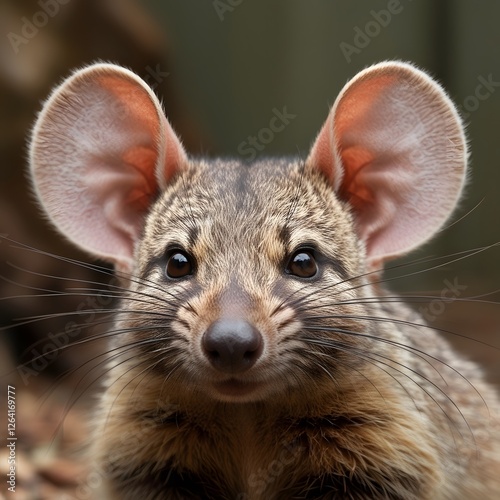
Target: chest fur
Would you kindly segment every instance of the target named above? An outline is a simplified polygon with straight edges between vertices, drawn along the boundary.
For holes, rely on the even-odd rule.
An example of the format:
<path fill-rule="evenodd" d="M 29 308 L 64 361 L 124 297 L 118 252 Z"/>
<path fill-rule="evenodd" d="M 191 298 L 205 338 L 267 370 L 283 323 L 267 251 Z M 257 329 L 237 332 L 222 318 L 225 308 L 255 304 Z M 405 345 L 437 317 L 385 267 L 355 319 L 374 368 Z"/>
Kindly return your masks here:
<path fill-rule="evenodd" d="M 439 475 L 433 450 L 424 445 L 424 430 L 408 420 L 397 422 L 385 414 L 366 416 L 330 416 L 299 418 L 282 418 L 277 414 L 273 420 L 259 408 L 242 406 L 238 408 L 221 408 L 211 416 L 207 411 L 204 418 L 188 417 L 181 411 L 173 411 L 168 415 L 148 416 L 122 423 L 123 428 L 115 427 L 109 435 L 115 437 L 115 445 L 106 448 L 115 450 L 115 458 L 107 456 L 103 462 L 112 464 L 109 470 L 121 498 L 129 498 L 131 482 L 138 489 L 142 483 L 151 494 L 151 498 L 170 498 L 166 492 L 171 489 L 190 498 L 207 498 L 249 500 L 289 498 L 403 498 L 426 498 L 424 492 Z"/>

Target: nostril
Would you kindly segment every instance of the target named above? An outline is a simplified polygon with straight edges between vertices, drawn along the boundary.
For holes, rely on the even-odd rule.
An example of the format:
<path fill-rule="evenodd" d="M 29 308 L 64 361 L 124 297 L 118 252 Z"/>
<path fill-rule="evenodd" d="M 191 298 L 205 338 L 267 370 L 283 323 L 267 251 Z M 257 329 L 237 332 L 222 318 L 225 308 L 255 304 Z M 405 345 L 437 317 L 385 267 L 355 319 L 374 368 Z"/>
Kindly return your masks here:
<path fill-rule="evenodd" d="M 258 329 L 245 320 L 235 319 L 222 319 L 213 323 L 205 332 L 202 338 L 202 345 L 204 353 L 213 366 L 221 371 L 232 373 L 239 373 L 247 370 L 255 363 L 262 353 L 262 336 Z"/>

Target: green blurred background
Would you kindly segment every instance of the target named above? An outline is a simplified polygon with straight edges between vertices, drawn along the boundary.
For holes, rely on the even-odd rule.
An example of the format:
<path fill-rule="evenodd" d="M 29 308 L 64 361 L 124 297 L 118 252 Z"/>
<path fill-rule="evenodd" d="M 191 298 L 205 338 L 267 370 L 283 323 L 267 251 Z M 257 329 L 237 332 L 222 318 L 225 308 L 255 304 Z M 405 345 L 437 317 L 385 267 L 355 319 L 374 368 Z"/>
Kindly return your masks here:
<path fill-rule="evenodd" d="M 454 216 L 459 221 L 409 259 L 426 256 L 442 256 L 499 242 L 500 184 L 500 2 L 493 0 L 376 0 L 370 1 L 296 0 L 100 0 L 19 0 L 0 0 L 0 231 L 15 240 L 68 256 L 86 259 L 52 231 L 38 214 L 25 178 L 26 142 L 34 117 L 51 88 L 75 68 L 100 59 L 120 63 L 149 79 L 164 102 L 166 113 L 191 153 L 238 156 L 238 144 L 268 124 L 274 108 L 285 108 L 297 117 L 265 147 L 265 155 L 306 153 L 343 84 L 365 66 L 386 59 L 410 60 L 428 71 L 441 82 L 463 111 L 471 147 L 471 173 L 467 196 Z M 393 281 L 393 286 L 405 293 L 412 291 L 440 294 L 447 280 L 467 287 L 462 298 L 495 292 L 500 281 L 499 249 L 493 248 L 471 257 L 436 269 Z M 21 292 L 13 282 L 54 289 L 66 285 L 11 267 L 8 261 L 42 274 L 63 275 L 78 280 L 87 275 L 82 270 L 38 255 L 24 254 L 5 243 L 0 244 L 1 290 L 4 298 Z M 434 305 L 434 319 L 441 327 L 500 347 L 500 306 L 469 301 Z M 15 318 L 52 310 L 74 310 L 76 304 L 68 298 L 49 305 L 40 298 L 1 305 L 1 316 L 5 325 Z M 463 338 L 458 346 L 482 362 L 493 379 L 500 381 L 499 351 Z M 11 332 L 9 348 L 15 356 L 47 329 L 41 325 L 22 332 Z M 41 25 L 31 37 L 20 40 L 27 21 Z M 476 98 L 477 87 L 485 80 L 495 82 L 487 92 Z M 402 269 L 389 275 L 398 276 L 414 269 Z M 498 301 L 498 293 L 483 298 Z"/>

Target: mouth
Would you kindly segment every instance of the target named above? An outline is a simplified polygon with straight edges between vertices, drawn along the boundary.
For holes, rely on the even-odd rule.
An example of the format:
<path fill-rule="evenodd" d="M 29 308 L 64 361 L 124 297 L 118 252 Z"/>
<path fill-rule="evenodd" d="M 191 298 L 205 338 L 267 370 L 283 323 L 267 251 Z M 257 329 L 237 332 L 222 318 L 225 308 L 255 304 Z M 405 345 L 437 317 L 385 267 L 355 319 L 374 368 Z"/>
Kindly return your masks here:
<path fill-rule="evenodd" d="M 231 378 L 220 382 L 216 382 L 213 386 L 218 395 L 222 396 L 224 399 L 229 398 L 233 400 L 248 400 L 248 397 L 253 395 L 262 385 L 262 382 L 246 381 L 234 378 Z"/>

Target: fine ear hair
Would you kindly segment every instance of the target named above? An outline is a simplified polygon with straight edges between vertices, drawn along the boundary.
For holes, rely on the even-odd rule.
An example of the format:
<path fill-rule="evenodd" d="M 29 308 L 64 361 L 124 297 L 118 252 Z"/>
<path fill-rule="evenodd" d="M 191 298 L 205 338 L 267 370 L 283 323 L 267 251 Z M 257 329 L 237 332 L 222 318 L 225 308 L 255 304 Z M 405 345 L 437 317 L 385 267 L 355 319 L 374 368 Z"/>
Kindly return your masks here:
<path fill-rule="evenodd" d="M 114 263 L 120 270 L 131 270 L 134 246 L 140 234 L 145 215 L 156 194 L 187 161 L 182 145 L 165 117 L 158 99 L 144 81 L 127 69 L 111 64 L 95 64 L 76 72 L 55 89 L 43 108 L 34 126 L 30 149 L 30 170 L 35 192 L 53 224 L 74 243 L 96 256 Z"/>
<path fill-rule="evenodd" d="M 452 103 L 440 86 L 423 72 L 408 64 L 399 62 L 385 62 L 367 68 L 347 83 L 336 100 L 312 148 L 306 164 L 308 168 L 319 169 L 332 184 L 339 197 L 349 203 L 353 210 L 358 234 L 365 244 L 369 263 L 377 265 L 384 260 L 407 252 L 429 239 L 444 223 L 456 205 L 464 185 L 467 160 L 466 141 L 460 119 Z"/>

